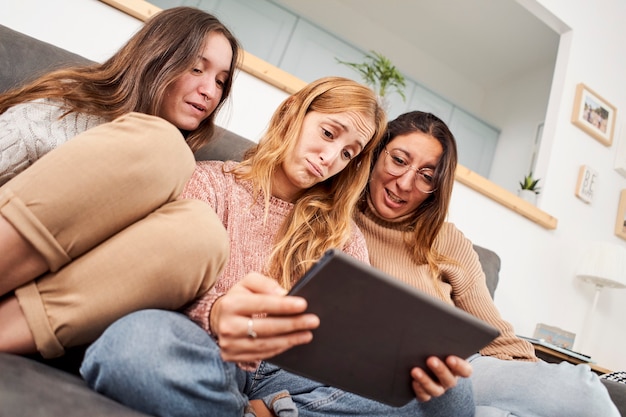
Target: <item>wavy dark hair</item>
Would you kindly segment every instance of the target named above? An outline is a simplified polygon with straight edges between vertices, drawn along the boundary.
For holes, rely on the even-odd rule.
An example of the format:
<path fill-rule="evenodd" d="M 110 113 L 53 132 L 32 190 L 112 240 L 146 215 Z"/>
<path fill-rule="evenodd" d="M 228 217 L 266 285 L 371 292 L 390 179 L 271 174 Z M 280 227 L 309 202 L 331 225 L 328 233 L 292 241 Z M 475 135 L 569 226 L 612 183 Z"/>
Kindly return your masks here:
<path fill-rule="evenodd" d="M 194 66 L 211 33 L 219 33 L 225 36 L 231 45 L 232 57 L 229 76 L 225 83 L 222 96 L 216 110 L 192 132 L 186 132 L 187 142 L 193 151 L 197 150 L 212 138 L 215 129 L 214 122 L 216 114 L 230 94 L 234 75 L 241 58 L 239 42 L 227 28 L 214 16 L 194 7 L 177 7 L 164 10 L 147 20 L 141 28 L 123 47 L 104 63 L 76 66 L 52 71 L 25 85 L 0 95 L 0 115 L 14 105 L 41 98 L 61 99 L 67 106 L 67 113 L 80 112 L 98 116 L 111 120 L 130 112 L 139 112 L 156 116 L 164 96 L 164 91 L 184 73 Z"/>
<path fill-rule="evenodd" d="M 412 111 L 403 114 L 388 122 L 387 128 L 383 138 L 374 152 L 374 156 L 370 169 L 370 174 L 376 162 L 386 146 L 398 136 L 419 132 L 429 135 L 440 143 L 443 149 L 439 162 L 435 168 L 434 177 L 435 190 L 414 212 L 410 221 L 411 226 L 405 237 L 408 247 L 412 249 L 414 260 L 421 264 L 428 263 L 434 277 L 439 277 L 438 263 L 444 260 L 449 261 L 436 252 L 433 245 L 447 217 L 455 177 L 455 173 L 458 160 L 456 142 L 454 136 L 446 124 L 439 118 L 431 113 L 419 111 Z"/>

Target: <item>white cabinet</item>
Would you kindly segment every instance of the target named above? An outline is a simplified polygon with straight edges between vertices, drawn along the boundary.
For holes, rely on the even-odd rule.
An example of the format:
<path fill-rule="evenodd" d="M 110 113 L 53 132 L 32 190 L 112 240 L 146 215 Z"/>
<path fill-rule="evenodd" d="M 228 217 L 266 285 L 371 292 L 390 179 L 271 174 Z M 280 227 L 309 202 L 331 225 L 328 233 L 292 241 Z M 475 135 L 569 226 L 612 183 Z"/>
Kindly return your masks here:
<path fill-rule="evenodd" d="M 489 177 L 492 162 L 499 135 L 499 131 L 491 126 L 460 109 L 455 107 L 452 113 L 451 121 L 447 124 L 456 138 L 459 159 L 459 163 L 486 178 Z"/>
<path fill-rule="evenodd" d="M 362 62 L 366 53 L 319 27 L 268 0 L 149 0 L 154 4 L 163 8 L 185 5 L 198 7 L 214 14 L 231 29 L 246 51 L 307 82 L 329 75 L 343 76 L 361 82 L 360 74 L 347 66 L 338 63 L 337 59 L 348 62 Z M 431 112 L 448 124 L 457 141 L 460 164 L 488 178 L 499 135 L 499 131 L 451 103 L 413 80 L 406 79 L 405 102 L 395 91 L 386 97 L 389 119 L 407 111 L 418 110 Z"/>
<path fill-rule="evenodd" d="M 337 59 L 348 62 L 362 62 L 365 53 L 352 46 L 305 20 L 299 19 L 280 64 L 280 68 L 307 82 L 310 82 L 325 76 L 342 76 L 362 82 L 360 74 L 345 65 L 337 63 Z"/>
<path fill-rule="evenodd" d="M 288 44 L 290 37 L 298 20 L 297 16 L 274 4 L 266 1 L 213 0 L 201 0 L 199 7 L 216 15 L 235 35 L 245 50 L 275 66 L 280 67 L 280 59 Z M 208 7 L 207 3 L 213 3 L 213 7 Z"/>
<path fill-rule="evenodd" d="M 441 97 L 424 87 L 407 78 L 405 93 L 407 101 L 403 101 L 399 95 L 393 94 L 390 98 L 391 107 L 389 111 L 389 118 L 395 118 L 400 114 L 409 111 L 417 110 L 432 113 L 448 124 L 450 122 L 454 106 L 452 103 Z"/>

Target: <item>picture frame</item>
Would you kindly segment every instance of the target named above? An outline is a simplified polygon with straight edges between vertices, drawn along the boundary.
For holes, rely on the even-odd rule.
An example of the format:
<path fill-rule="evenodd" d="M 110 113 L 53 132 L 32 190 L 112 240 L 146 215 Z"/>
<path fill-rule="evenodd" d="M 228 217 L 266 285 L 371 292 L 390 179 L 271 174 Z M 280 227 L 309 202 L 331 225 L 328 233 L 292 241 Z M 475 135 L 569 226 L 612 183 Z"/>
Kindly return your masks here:
<path fill-rule="evenodd" d="M 575 195 L 584 202 L 588 204 L 592 202 L 596 185 L 598 178 L 598 172 L 592 168 L 586 165 L 582 165 L 579 170 L 579 173 L 577 181 Z"/>
<path fill-rule="evenodd" d="M 615 235 L 621 238 L 626 240 L 626 189 L 621 191 L 619 201 L 616 219 L 615 228 Z"/>
<path fill-rule="evenodd" d="M 606 146 L 611 146 L 613 139 L 617 109 L 597 93 L 584 84 L 580 83 L 576 86 L 576 91 L 572 116 L 572 123 Z"/>

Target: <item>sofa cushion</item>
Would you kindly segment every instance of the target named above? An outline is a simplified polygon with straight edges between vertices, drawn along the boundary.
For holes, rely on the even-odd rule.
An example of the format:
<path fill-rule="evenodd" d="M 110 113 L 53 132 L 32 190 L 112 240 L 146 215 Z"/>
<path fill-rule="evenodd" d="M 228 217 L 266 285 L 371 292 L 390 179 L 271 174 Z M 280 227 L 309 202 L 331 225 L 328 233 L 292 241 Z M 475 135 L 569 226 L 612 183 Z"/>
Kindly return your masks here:
<path fill-rule="evenodd" d="M 0 92 L 16 87 L 51 70 L 74 64 L 87 64 L 92 62 L 86 58 L 28 36 L 4 26 L 0 25 Z"/>
<path fill-rule="evenodd" d="M 24 357 L 4 353 L 0 353 L 0 417 L 77 417 L 115 415 L 121 417 L 140 417 L 146 415 L 134 411 L 89 389 L 83 380 L 76 376 Z"/>
<path fill-rule="evenodd" d="M 602 383 L 605 385 L 612 400 L 622 415 L 626 415 L 626 385 L 623 383 L 615 381 L 605 379 L 601 379 Z"/>
<path fill-rule="evenodd" d="M 203 147 L 196 151 L 195 156 L 196 160 L 200 161 L 205 160 L 228 160 L 241 161 L 246 150 L 255 144 L 254 142 L 230 131 L 217 126 L 213 139 Z"/>

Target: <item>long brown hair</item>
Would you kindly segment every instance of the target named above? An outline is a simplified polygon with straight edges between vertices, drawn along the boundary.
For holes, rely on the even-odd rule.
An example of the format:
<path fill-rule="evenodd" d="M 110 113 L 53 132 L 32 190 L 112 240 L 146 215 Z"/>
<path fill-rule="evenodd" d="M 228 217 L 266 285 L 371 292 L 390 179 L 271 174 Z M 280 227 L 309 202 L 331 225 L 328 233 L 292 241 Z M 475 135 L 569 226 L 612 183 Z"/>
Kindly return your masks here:
<path fill-rule="evenodd" d="M 135 112 L 157 115 L 163 99 L 166 88 L 185 72 L 192 68 L 211 33 L 219 33 L 225 36 L 231 45 L 232 57 L 229 76 L 224 85 L 222 97 L 215 111 L 201 123 L 197 129 L 187 134 L 187 142 L 194 152 L 213 137 L 215 115 L 229 96 L 235 71 L 240 59 L 240 46 L 235 37 L 216 17 L 199 9 L 190 7 L 176 7 L 164 10 L 147 20 L 143 26 L 123 47 L 104 63 L 71 67 L 50 72 L 24 86 L 0 95 L 0 115 L 14 105 L 41 98 L 62 99 L 67 107 L 67 113 L 80 112 L 100 116 L 108 120 L 112 120 L 126 113 Z"/>
<path fill-rule="evenodd" d="M 420 264 L 427 263 L 435 278 L 439 277 L 438 263 L 444 261 L 451 261 L 436 252 L 433 245 L 447 217 L 453 187 L 458 156 L 455 138 L 445 123 L 434 114 L 418 111 L 413 111 L 402 114 L 393 120 L 389 121 L 384 137 L 374 152 L 370 170 L 373 170 L 375 164 L 384 149 L 395 137 L 416 132 L 421 132 L 433 137 L 441 144 L 443 151 L 435 170 L 434 177 L 435 190 L 413 213 L 410 222 L 411 226 L 404 236 L 408 247 L 412 250 L 414 260 Z"/>
<path fill-rule="evenodd" d="M 386 114 L 379 104 L 376 95 L 370 88 L 346 78 L 336 77 L 326 77 L 313 82 L 285 100 L 278 108 L 271 119 L 267 131 L 257 146 L 248 151 L 244 159 L 235 170 L 236 177 L 251 180 L 257 197 L 262 194 L 267 209 L 270 200 L 272 178 L 275 172 L 295 146 L 299 138 L 305 115 L 313 111 L 322 113 L 355 112 L 370 120 L 375 132 L 360 154 L 353 158 L 343 170 L 334 176 L 309 188 L 295 203 L 294 207 L 278 232 L 276 241 L 268 263 L 267 273 L 277 279 L 285 288 L 289 288 L 327 249 L 341 247 L 346 243 L 352 232 L 352 215 L 361 190 L 367 183 L 372 154 L 383 134 L 386 124 Z"/>

